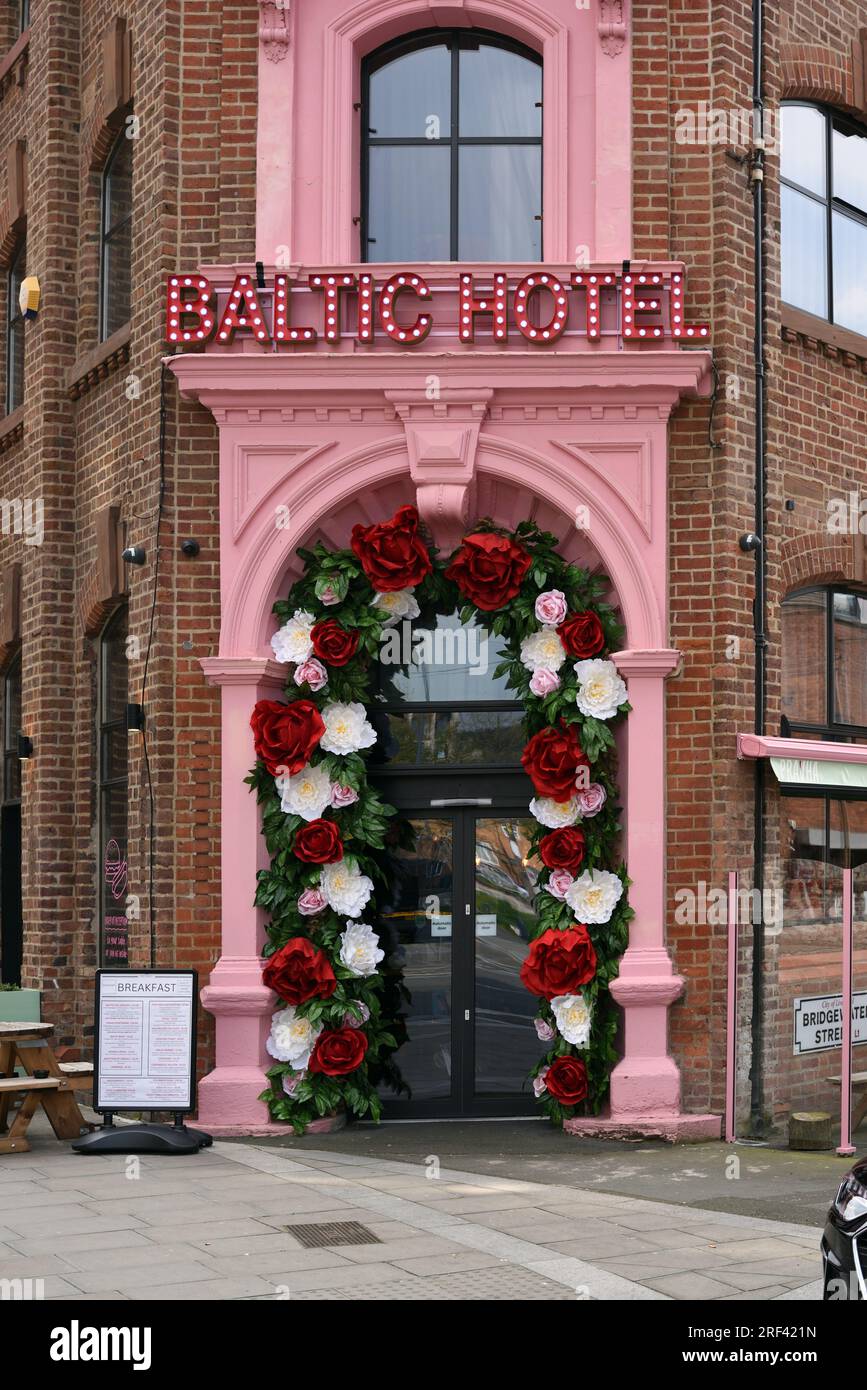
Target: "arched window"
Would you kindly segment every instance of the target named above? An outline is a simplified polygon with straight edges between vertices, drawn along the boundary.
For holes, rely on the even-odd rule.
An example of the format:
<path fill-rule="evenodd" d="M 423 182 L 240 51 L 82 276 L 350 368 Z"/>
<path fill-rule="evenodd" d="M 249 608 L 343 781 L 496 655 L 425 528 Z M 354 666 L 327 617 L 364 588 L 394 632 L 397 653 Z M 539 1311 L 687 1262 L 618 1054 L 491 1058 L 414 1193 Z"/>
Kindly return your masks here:
<path fill-rule="evenodd" d="M 126 708 L 128 697 L 127 610 L 122 606 L 107 622 L 98 642 L 98 689 L 97 693 L 99 852 L 100 912 L 100 961 L 105 966 L 127 965 L 128 961 L 128 923 L 126 915 L 127 879 L 128 771 Z"/>
<path fill-rule="evenodd" d="M 125 127 L 113 148 L 105 167 L 102 183 L 100 332 L 100 340 L 105 340 L 129 321 L 131 309 L 131 245 L 133 141 L 128 138 Z"/>
<path fill-rule="evenodd" d="M 6 348 L 6 413 L 10 414 L 24 403 L 24 354 L 25 344 L 24 317 L 20 304 L 21 285 L 26 275 L 26 243 L 23 239 L 18 246 L 8 272 Z"/>
<path fill-rule="evenodd" d="M 867 337 L 867 297 L 864 293 L 864 266 L 867 261 L 867 129 L 823 107 L 800 103 L 784 103 L 781 114 L 781 231 L 782 299 L 789 304 Z"/>
<path fill-rule="evenodd" d="M 437 30 L 413 35 L 379 49 L 365 60 L 362 77 L 362 260 L 383 262 L 466 261 L 540 261 L 542 256 L 542 65 L 540 56 L 505 37 L 477 30 Z"/>
<path fill-rule="evenodd" d="M 782 713 L 791 734 L 837 741 L 864 741 L 867 737 L 867 595 L 834 586 L 808 588 L 787 596 L 782 606 Z"/>

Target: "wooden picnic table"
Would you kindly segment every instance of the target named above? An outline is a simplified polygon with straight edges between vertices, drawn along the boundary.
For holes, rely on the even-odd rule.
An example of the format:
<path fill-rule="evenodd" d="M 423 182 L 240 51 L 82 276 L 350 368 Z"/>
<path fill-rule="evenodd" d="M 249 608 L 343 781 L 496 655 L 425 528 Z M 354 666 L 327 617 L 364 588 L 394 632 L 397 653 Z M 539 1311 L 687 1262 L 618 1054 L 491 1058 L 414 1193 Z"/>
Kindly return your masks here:
<path fill-rule="evenodd" d="M 49 1040 L 55 1028 L 50 1023 L 0 1022 L 0 1154 L 29 1151 L 30 1146 L 26 1136 L 30 1121 L 41 1104 L 58 1139 L 69 1140 L 78 1138 L 82 1132 L 93 1127 L 85 1121 L 74 1096 L 74 1080 L 63 1071 Z M 17 1093 L 22 1096 L 21 1104 L 7 1130 L 10 1101 Z M 21 1065 L 26 1075 L 16 1076 L 16 1065 Z"/>

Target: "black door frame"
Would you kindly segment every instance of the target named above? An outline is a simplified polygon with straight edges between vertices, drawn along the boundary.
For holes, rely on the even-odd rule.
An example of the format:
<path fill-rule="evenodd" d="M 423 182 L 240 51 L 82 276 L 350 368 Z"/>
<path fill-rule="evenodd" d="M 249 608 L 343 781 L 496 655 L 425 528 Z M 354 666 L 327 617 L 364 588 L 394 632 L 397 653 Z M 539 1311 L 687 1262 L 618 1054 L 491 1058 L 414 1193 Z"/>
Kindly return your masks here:
<path fill-rule="evenodd" d="M 452 822 L 451 1053 L 451 1094 L 447 1097 L 425 1100 L 383 1099 L 383 1118 L 388 1120 L 437 1118 L 460 1119 L 511 1117 L 536 1114 L 537 1105 L 528 1081 L 526 1093 L 504 1098 L 475 1096 L 476 1004 L 476 935 L 465 926 L 476 919 L 475 822 L 502 816 L 528 818 L 532 785 L 522 772 L 454 767 L 425 773 L 414 768 L 374 773 L 371 779 L 380 793 L 406 818 L 436 818 Z M 400 1066 L 400 1051 L 394 1061 Z"/>

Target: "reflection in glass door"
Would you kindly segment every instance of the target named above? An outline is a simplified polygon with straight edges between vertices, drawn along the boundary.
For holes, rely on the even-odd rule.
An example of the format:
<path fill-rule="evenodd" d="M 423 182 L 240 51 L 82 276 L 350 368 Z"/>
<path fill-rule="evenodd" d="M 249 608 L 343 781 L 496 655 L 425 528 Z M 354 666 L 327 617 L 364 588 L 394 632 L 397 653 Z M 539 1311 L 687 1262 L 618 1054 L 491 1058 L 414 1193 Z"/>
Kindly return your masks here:
<path fill-rule="evenodd" d="M 525 958 L 535 917 L 533 899 L 537 874 L 528 861 L 532 822 L 526 819 L 478 818 L 474 822 L 474 977 L 474 1058 L 471 1099 L 513 1097 L 527 1091 L 527 1075 L 540 1056 L 540 1045 L 532 1023 L 537 1003 L 520 982 L 519 972 Z"/>
<path fill-rule="evenodd" d="M 527 1078 L 541 1048 L 532 1023 L 536 1002 L 522 986 L 519 976 L 534 918 L 533 905 L 536 871 L 528 862 L 532 822 L 506 812 L 481 814 L 469 808 L 457 808 L 446 815 L 410 815 L 415 842 L 412 849 L 391 849 L 387 868 L 392 890 L 379 915 L 384 947 L 391 966 L 401 970 L 411 1001 L 407 1008 L 407 1040 L 395 1057 L 412 1097 L 385 1096 L 389 1117 L 433 1115 L 515 1114 L 532 1111 L 532 1095 Z"/>

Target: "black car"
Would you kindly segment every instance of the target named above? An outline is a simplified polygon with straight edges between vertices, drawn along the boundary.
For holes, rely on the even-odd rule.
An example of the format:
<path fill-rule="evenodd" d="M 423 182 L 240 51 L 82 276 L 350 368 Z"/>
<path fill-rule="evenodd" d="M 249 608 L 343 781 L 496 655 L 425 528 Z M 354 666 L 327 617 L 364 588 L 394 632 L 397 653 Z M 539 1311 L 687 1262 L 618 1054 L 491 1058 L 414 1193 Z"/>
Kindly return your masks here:
<path fill-rule="evenodd" d="M 841 1184 L 834 1202 L 830 1208 L 821 1246 L 824 1278 L 823 1298 L 830 1301 L 867 1300 L 867 1160 L 861 1160 L 853 1166 Z"/>

